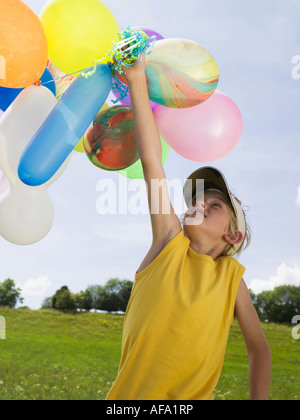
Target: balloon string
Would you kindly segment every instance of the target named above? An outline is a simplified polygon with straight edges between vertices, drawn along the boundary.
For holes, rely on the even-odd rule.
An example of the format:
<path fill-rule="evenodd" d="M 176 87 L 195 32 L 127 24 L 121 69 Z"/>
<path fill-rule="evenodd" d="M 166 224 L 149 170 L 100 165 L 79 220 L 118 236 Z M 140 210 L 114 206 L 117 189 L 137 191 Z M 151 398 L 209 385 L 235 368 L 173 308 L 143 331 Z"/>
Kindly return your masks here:
<path fill-rule="evenodd" d="M 115 75 L 116 71 L 121 75 L 123 72 L 122 67 L 130 67 L 140 62 L 143 54 L 147 55 L 151 54 L 156 40 L 156 36 L 149 37 L 141 30 L 132 31 L 128 25 L 123 32 L 118 34 L 119 38 L 119 42 L 113 44 L 112 48 L 105 56 L 98 60 L 94 60 L 93 69 L 86 73 L 86 72 L 90 67 L 83 69 L 43 83 L 39 79 L 36 83 L 37 86 L 46 85 L 50 83 L 56 82 L 65 78 L 81 73 L 84 78 L 87 78 L 95 74 L 98 65 L 106 59 L 110 57 L 114 58 L 114 63 L 109 62 L 107 63 L 112 71 L 113 79 L 112 88 L 113 92 L 118 94 L 121 96 L 115 101 L 111 101 L 114 103 L 124 99 L 128 94 L 129 89 L 120 82 Z M 58 99 L 63 95 L 60 95 L 56 97 Z M 125 50 L 124 47 L 128 47 Z"/>
<path fill-rule="evenodd" d="M 63 79 L 67 77 L 72 76 L 78 73 L 81 73 L 89 69 L 91 67 L 86 67 L 88 68 L 85 68 L 69 74 L 65 74 L 65 75 L 54 79 L 46 82 L 41 83 L 42 87 L 43 86 L 47 84 L 55 82 Z M 41 82 L 40 80 L 35 83 Z"/>
<path fill-rule="evenodd" d="M 114 93 L 117 93 L 121 96 L 117 99 L 111 102 L 116 103 L 126 98 L 127 94 L 128 94 L 129 88 L 121 83 L 116 77 L 113 77 L 112 89 Z M 77 71 L 73 73 L 67 74 L 61 77 L 45 82 L 42 83 L 40 80 L 35 83 L 38 86 L 44 86 L 50 83 L 53 83 L 63 79 L 67 77 L 72 76 L 76 74 L 81 73 L 89 69 L 90 67 Z M 61 99 L 65 92 L 63 94 L 56 96 L 57 100 Z"/>

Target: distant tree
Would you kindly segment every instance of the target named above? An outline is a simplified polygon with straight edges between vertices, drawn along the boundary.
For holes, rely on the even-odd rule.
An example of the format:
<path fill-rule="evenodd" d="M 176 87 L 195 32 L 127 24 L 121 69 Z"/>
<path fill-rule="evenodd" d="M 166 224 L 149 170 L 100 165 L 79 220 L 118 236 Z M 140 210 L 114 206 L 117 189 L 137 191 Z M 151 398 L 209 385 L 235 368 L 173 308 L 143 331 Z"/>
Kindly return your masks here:
<path fill-rule="evenodd" d="M 41 306 L 42 309 L 51 309 L 52 307 L 52 298 L 50 297 L 48 297 L 44 299 Z"/>
<path fill-rule="evenodd" d="M 16 287 L 14 280 L 10 279 L 6 279 L 4 282 L 0 283 L 0 306 L 7 306 L 11 308 L 13 308 L 17 305 L 18 301 L 22 304 L 24 299 L 21 296 L 21 289 Z"/>
<path fill-rule="evenodd" d="M 120 311 L 125 312 L 128 304 L 129 299 L 133 284 L 130 280 L 121 280 L 117 278 L 113 278 L 108 280 L 103 289 L 103 292 L 101 305 L 101 309 L 108 312 L 115 312 Z"/>
<path fill-rule="evenodd" d="M 300 287 L 288 285 L 283 285 L 285 286 L 280 286 L 271 291 L 265 291 L 257 295 L 256 300 L 255 306 L 259 316 L 262 321 L 272 322 L 277 323 L 288 323 L 290 324 L 293 317 L 300 314 Z"/>
<path fill-rule="evenodd" d="M 125 312 L 128 304 L 133 284 L 133 282 L 126 280 L 121 280 L 117 278 L 114 278 L 107 281 L 107 282 L 104 286 L 98 285 L 89 286 L 86 290 L 79 293 L 72 294 L 66 285 L 60 289 L 50 298 L 46 298 L 42 304 L 42 308 L 51 308 L 66 311 L 71 311 L 82 310 L 89 311 L 93 309 L 109 312 Z"/>
<path fill-rule="evenodd" d="M 63 286 L 61 289 L 57 290 L 55 294 L 52 296 L 51 303 L 52 308 L 64 311 L 75 311 L 76 309 L 76 304 L 73 296 L 67 286 Z"/>
<path fill-rule="evenodd" d="M 87 289 L 90 293 L 92 298 L 92 308 L 97 310 L 101 310 L 109 312 L 119 312 L 117 311 L 125 312 L 127 307 L 133 284 L 130 280 L 121 280 L 117 278 L 113 278 L 108 280 L 104 286 L 91 286 Z"/>
<path fill-rule="evenodd" d="M 84 310 L 89 312 L 93 307 L 93 303 L 92 294 L 90 290 L 88 288 L 86 291 L 82 291 L 79 293 L 73 295 L 74 301 L 75 299 L 76 308 L 80 310 Z"/>
<path fill-rule="evenodd" d="M 87 288 L 86 291 L 88 291 L 91 297 L 91 309 L 100 310 L 102 296 L 104 287 L 100 285 L 92 285 Z"/>
<path fill-rule="evenodd" d="M 120 311 L 125 312 L 127 312 L 126 311 L 130 297 L 133 285 L 133 282 L 128 280 L 123 280 L 122 283 L 122 287 L 119 293 L 121 301 L 120 304 Z"/>

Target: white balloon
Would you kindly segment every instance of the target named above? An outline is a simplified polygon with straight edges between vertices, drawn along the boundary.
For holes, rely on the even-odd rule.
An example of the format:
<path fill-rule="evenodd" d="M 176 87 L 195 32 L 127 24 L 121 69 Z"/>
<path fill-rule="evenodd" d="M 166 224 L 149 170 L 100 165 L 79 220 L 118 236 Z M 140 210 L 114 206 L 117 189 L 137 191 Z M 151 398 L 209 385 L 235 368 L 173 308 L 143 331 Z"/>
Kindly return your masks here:
<path fill-rule="evenodd" d="M 13 244 L 22 245 L 28 245 L 38 242 L 46 236 L 52 227 L 54 219 L 54 210 L 47 188 L 59 178 L 67 167 L 71 157 L 67 159 L 54 176 L 46 183 L 38 187 L 31 187 L 24 184 L 18 177 L 18 164 L 25 148 L 57 103 L 56 98 L 50 90 L 41 86 L 31 86 L 24 89 L 1 117 L 0 122 L 0 168 L 10 183 L 10 187 L 0 196 L 0 235 Z"/>
<path fill-rule="evenodd" d="M 53 224 L 54 216 L 54 211 L 53 206 L 48 194 L 47 190 L 39 191 L 28 191 L 24 189 L 13 187 L 0 197 L 0 233 L 5 239 L 14 244 L 21 245 L 30 245 L 39 241 L 48 234 Z"/>
<path fill-rule="evenodd" d="M 0 180 L 0 195 L 1 197 L 2 193 L 6 191 L 9 187 L 9 183 L 7 179 L 3 174 Z"/>

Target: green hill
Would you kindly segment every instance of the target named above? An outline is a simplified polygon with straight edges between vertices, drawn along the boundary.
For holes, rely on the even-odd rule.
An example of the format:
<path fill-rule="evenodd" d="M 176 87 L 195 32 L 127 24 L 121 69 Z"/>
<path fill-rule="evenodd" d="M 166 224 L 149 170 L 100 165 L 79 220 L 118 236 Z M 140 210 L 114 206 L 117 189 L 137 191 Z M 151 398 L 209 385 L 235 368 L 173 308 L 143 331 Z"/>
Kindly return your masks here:
<path fill-rule="evenodd" d="M 104 399 L 117 373 L 120 355 L 122 332 L 123 316 L 117 315 L 86 313 L 71 315 L 49 310 L 34 311 L 17 309 L 12 310 L 0 308 L 0 314 L 6 318 L 6 340 L 0 340 L 0 400 L 99 400 Z M 263 328 L 273 353 L 273 374 L 270 399 L 300 400 L 300 340 L 293 340 L 291 335 L 292 327 L 272 324 L 263 324 Z M 248 364 L 245 346 L 237 323 L 233 322 L 225 362 L 221 378 L 215 394 L 216 399 L 230 399 L 237 400 L 248 399 Z"/>

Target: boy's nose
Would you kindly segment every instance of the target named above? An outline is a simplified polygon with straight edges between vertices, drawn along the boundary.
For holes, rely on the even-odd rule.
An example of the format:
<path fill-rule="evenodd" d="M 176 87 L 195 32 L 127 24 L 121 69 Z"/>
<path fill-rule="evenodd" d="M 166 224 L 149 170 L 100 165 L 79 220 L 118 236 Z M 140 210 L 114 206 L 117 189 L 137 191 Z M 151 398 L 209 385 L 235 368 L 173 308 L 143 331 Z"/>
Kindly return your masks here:
<path fill-rule="evenodd" d="M 207 208 L 204 201 L 203 200 L 199 200 L 199 201 L 191 205 L 191 207 L 187 210 L 186 215 L 188 215 L 192 214 L 198 209 L 200 209 L 204 214 L 206 209 Z"/>
<path fill-rule="evenodd" d="M 201 208 L 205 209 L 206 207 L 206 205 L 205 201 L 201 200 L 196 204 L 196 205 Z"/>

